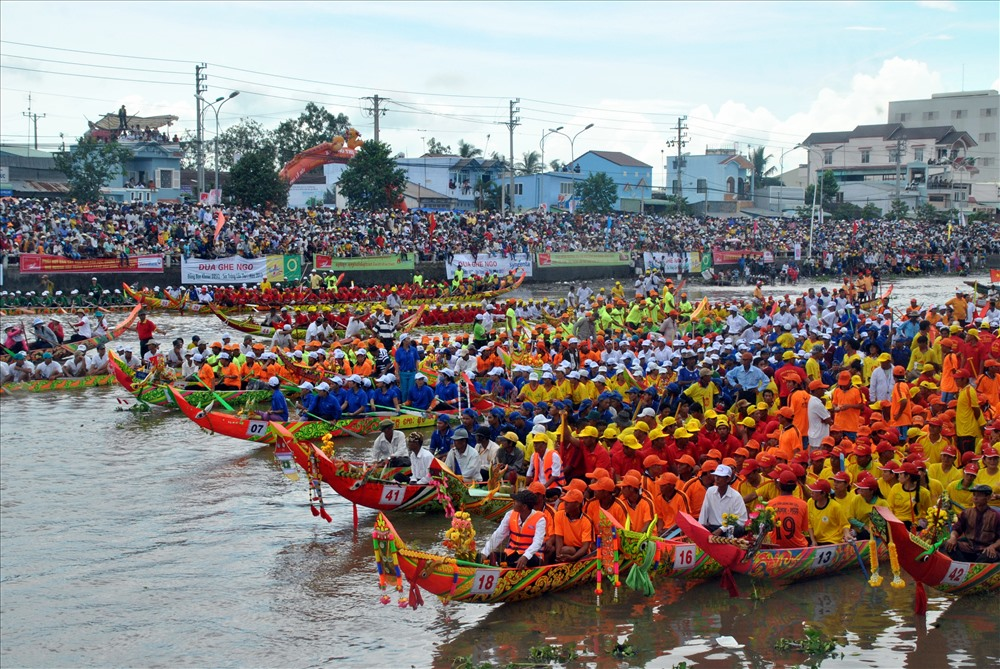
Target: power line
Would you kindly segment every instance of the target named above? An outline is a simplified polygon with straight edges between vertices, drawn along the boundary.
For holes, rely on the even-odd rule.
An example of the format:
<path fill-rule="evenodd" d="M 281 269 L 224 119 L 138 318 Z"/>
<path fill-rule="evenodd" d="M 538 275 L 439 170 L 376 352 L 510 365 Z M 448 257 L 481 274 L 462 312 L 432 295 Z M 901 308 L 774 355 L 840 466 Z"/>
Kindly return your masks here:
<path fill-rule="evenodd" d="M 170 82 L 121 78 L 87 74 L 59 72 L 0 64 L 0 69 L 5 69 L 25 71 L 41 74 L 46 74 L 106 80 L 163 85 L 169 85 L 184 86 L 188 85 L 178 82 Z"/>
<path fill-rule="evenodd" d="M 380 109 L 380 105 L 390 101 L 385 98 L 381 98 L 377 93 L 371 96 L 360 98 L 371 102 L 371 106 L 363 109 L 364 112 L 373 118 L 374 128 L 373 134 L 375 142 L 379 142 L 379 129 L 380 117 L 386 114 L 388 110 L 384 108 Z"/>
<path fill-rule="evenodd" d="M 5 53 L 0 55 L 9 58 L 16 58 L 41 62 L 75 66 L 90 67 L 105 69 L 111 69 L 162 74 L 179 75 L 184 76 L 184 73 L 180 72 L 142 68 L 135 68 L 113 65 L 104 65 L 42 58 L 31 56 L 25 56 L 14 54 Z"/>

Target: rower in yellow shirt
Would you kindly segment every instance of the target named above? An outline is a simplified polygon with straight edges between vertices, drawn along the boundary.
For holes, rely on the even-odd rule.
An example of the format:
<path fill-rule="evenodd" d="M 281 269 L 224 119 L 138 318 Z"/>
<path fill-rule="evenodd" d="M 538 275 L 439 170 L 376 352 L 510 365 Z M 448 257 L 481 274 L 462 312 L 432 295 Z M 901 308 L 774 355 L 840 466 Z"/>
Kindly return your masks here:
<path fill-rule="evenodd" d="M 975 480 L 978 474 L 978 469 L 973 462 L 963 469 L 963 474 L 961 479 L 950 484 L 947 488 L 948 495 L 952 502 L 964 509 L 969 508 L 973 505 L 971 488 L 976 485 Z"/>
<path fill-rule="evenodd" d="M 828 480 L 818 480 L 812 485 L 806 487 L 810 494 L 808 505 L 809 528 L 814 540 L 814 545 L 834 544 L 843 543 L 849 539 L 849 523 L 847 514 L 839 502 L 833 499 L 831 493 L 832 488 Z"/>
<path fill-rule="evenodd" d="M 941 454 L 943 450 L 949 443 L 947 439 L 942 436 L 943 421 L 939 417 L 935 417 L 927 420 L 928 434 L 924 435 L 917 440 L 917 444 L 921 447 L 925 456 L 929 463 L 935 464 L 941 462 Z"/>
<path fill-rule="evenodd" d="M 932 479 L 940 482 L 944 489 L 947 490 L 951 483 L 960 481 L 962 477 L 962 470 L 954 466 L 957 455 L 957 449 L 950 444 L 941 449 L 940 456 L 941 462 L 930 464 L 928 468 L 928 476 Z"/>

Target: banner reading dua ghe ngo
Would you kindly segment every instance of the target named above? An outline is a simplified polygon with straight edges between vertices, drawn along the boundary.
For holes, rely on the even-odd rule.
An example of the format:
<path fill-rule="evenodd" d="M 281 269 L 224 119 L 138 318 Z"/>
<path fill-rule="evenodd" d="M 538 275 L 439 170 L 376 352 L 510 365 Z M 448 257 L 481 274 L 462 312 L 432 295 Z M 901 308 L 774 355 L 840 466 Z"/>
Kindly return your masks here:
<path fill-rule="evenodd" d="M 259 284 L 266 276 L 271 282 L 300 280 L 302 273 L 302 257 L 298 255 L 274 255 L 260 258 L 248 259 L 237 256 L 208 260 L 204 259 L 188 258 L 182 260 L 181 275 L 183 284 Z"/>
<path fill-rule="evenodd" d="M 164 273 L 164 257 L 160 255 L 140 255 L 128 257 L 127 264 L 121 258 L 96 258 L 76 260 L 59 256 L 35 254 L 21 254 L 19 258 L 19 268 L 21 273 L 26 274 L 50 273 L 54 274 L 69 273 L 85 273 L 89 274 L 104 273 Z"/>
<path fill-rule="evenodd" d="M 748 261 L 753 260 L 759 260 L 765 263 L 774 263 L 774 256 L 772 251 L 725 250 L 713 250 L 712 253 L 714 264 L 721 265 L 738 264 L 741 258 L 746 258 Z"/>
<path fill-rule="evenodd" d="M 474 260 L 472 254 L 455 254 L 450 262 L 446 263 L 447 279 L 453 279 L 457 268 L 461 267 L 465 276 L 484 276 L 488 274 L 496 274 L 502 276 L 509 274 L 512 270 L 517 274 L 524 272 L 527 277 L 532 277 L 532 264 L 529 254 L 518 254 L 514 257 L 507 256 L 478 254 Z"/>

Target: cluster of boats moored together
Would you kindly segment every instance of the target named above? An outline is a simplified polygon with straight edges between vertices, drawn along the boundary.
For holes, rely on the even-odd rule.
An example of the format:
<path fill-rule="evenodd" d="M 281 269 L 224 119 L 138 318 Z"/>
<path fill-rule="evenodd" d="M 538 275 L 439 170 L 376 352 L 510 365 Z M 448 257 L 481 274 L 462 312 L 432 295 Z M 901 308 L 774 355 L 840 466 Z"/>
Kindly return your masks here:
<path fill-rule="evenodd" d="M 243 335 L 243 343 L 176 340 L 161 350 L 149 309 L 185 309 L 184 301 L 124 287 L 137 304 L 112 328 L 99 308 L 75 311 L 71 340 L 38 313 L 28 326 L 8 319 L 0 377 L 4 395 L 118 383 L 133 396 L 137 408 L 177 409 L 204 430 L 273 447 L 281 471 L 292 480 L 305 472 L 313 515 L 331 520 L 323 499 L 324 483 L 356 507 L 377 509 L 371 537 L 383 602 L 418 607 L 424 590 L 446 601 L 493 603 L 526 599 L 592 582 L 598 599 L 625 586 L 651 594 L 661 578 L 719 579 L 734 597 L 739 591 L 734 575 L 790 582 L 856 569 L 876 588 L 887 561 L 893 587 L 903 587 L 902 571 L 918 583 L 917 613 L 926 609 L 925 585 L 956 596 L 1000 589 L 1000 378 L 1000 312 L 993 301 L 979 305 L 960 291 L 944 305 L 889 306 L 892 289 L 878 297 L 846 277 L 840 289 L 786 297 L 690 303 L 682 285 L 647 278 L 632 300 L 575 287 L 566 301 L 505 300 L 503 294 L 521 284 L 512 277 L 487 292 L 461 292 L 462 316 L 428 325 L 423 315 L 447 302 L 404 304 L 394 286 L 372 292 L 381 299 L 365 309 L 296 305 L 251 310 L 247 321 L 207 300 L 203 308 Z M 443 513 L 451 522 L 437 551 L 410 548 L 390 521 L 408 512 Z M 375 435 L 368 459 L 342 458 L 334 439 Z M 139 333 L 140 353 L 108 345 L 134 327 Z M 494 532 L 477 540 L 470 515 L 496 523 Z"/>

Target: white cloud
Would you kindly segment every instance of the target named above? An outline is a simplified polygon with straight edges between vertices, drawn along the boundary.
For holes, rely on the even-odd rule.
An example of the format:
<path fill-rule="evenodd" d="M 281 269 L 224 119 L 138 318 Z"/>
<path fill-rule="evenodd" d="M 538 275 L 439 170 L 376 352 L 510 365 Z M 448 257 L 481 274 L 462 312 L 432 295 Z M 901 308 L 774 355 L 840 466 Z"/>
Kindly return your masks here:
<path fill-rule="evenodd" d="M 918 6 L 928 9 L 953 12 L 957 11 L 957 6 L 955 2 L 951 0 L 919 0 L 917 3 Z"/>
<path fill-rule="evenodd" d="M 941 34 L 933 37 L 932 39 L 939 41 L 949 41 L 954 39 L 954 37 L 950 35 L 946 34 Z"/>
<path fill-rule="evenodd" d="M 874 26 L 859 25 L 857 26 L 848 26 L 844 29 L 848 31 L 865 32 L 882 32 L 886 31 L 886 27 Z"/>
<path fill-rule="evenodd" d="M 858 125 L 886 123 L 888 102 L 892 100 L 921 98 L 942 90 L 942 76 L 923 62 L 893 57 L 883 62 L 876 74 L 855 74 L 847 90 L 821 88 L 804 111 L 781 119 L 765 107 L 752 108 L 740 101 L 727 101 L 715 110 L 704 104 L 691 110 L 689 119 L 692 153 L 701 153 L 706 146 L 719 147 L 738 143 L 741 154 L 750 146 L 765 145 L 773 156 L 773 165 L 778 166 L 781 152 L 794 146 L 813 132 L 849 130 Z M 784 159 L 784 170 L 790 169 L 806 158 L 803 150 L 789 150 Z"/>

